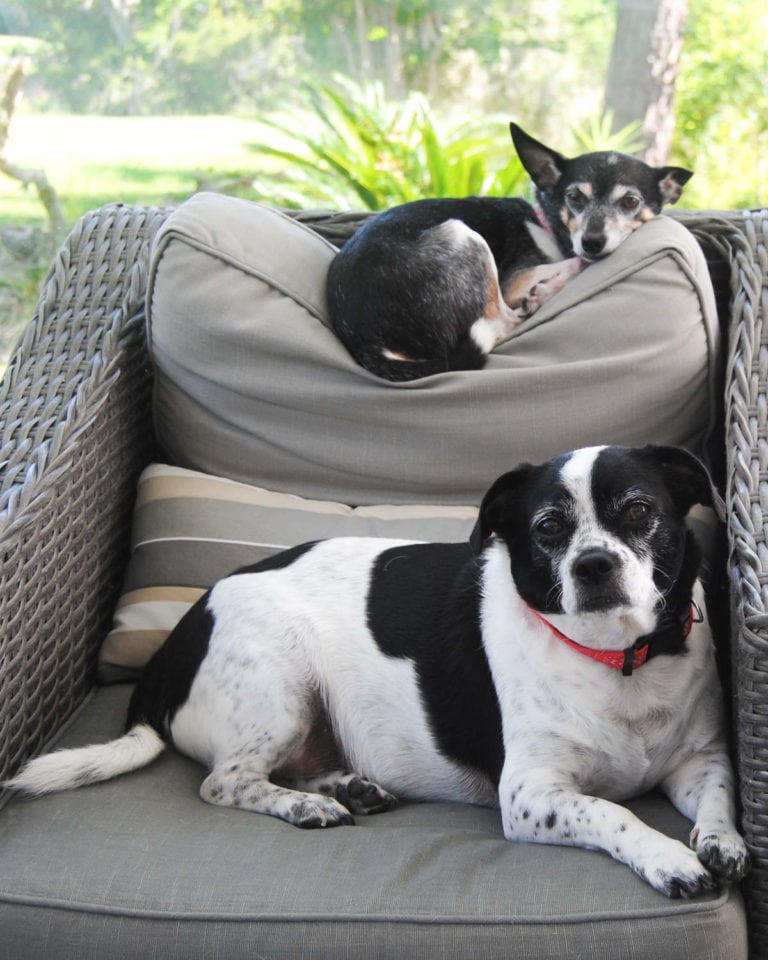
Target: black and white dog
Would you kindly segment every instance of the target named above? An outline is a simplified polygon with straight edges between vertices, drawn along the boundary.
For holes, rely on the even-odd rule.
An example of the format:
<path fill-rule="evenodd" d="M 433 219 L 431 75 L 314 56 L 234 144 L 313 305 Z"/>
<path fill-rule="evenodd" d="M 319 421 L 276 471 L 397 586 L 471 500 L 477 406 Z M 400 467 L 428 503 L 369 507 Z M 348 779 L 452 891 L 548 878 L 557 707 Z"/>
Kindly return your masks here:
<path fill-rule="evenodd" d="M 684 520 L 692 504 L 720 502 L 700 461 L 676 447 L 586 448 L 537 466 L 523 465 L 497 479 L 484 498 L 470 543 L 449 544 L 342 538 L 301 545 L 221 580 L 190 610 L 150 662 L 133 693 L 125 735 L 110 743 L 55 753 L 31 761 L 9 786 L 35 794 L 95 782 L 147 765 L 168 743 L 210 768 L 200 793 L 210 803 L 270 814 L 306 828 L 351 824 L 353 815 L 386 811 L 400 798 L 499 805 L 507 839 L 602 849 L 669 896 L 691 896 L 744 875 L 748 855 L 735 826 L 732 773 L 724 742 L 721 697 L 698 574 L 700 554 Z M 691 848 L 654 830 L 616 803 L 659 785 L 692 822 Z"/>
<path fill-rule="evenodd" d="M 478 197 L 420 200 L 398 206 L 367 221 L 345 245 L 331 263 L 326 287 L 331 326 L 358 363 L 377 375 L 393 381 L 406 381 L 448 370 L 481 368 L 491 350 L 509 337 L 522 322 L 580 271 L 582 265 L 610 254 L 633 231 L 660 212 L 664 203 L 675 203 L 693 173 L 677 166 L 652 167 L 636 158 L 615 152 L 593 152 L 569 159 L 531 137 L 515 124 L 509 125 L 518 156 L 535 185 L 539 211 L 521 198 Z"/>

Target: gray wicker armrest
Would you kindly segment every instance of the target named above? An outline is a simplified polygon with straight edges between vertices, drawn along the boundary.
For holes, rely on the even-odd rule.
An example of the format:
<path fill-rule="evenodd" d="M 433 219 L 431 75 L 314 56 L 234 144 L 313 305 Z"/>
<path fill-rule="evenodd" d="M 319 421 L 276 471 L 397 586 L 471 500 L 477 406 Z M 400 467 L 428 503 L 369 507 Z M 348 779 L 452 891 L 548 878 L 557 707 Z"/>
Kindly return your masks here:
<path fill-rule="evenodd" d="M 768 519 L 768 209 L 743 214 L 744 249 L 731 259 L 734 294 L 726 391 L 729 527 L 734 615 L 733 642 L 737 715 L 737 742 L 744 830 L 754 865 L 746 883 L 752 956 L 768 958 L 768 545 L 765 538 Z"/>
<path fill-rule="evenodd" d="M 96 647 L 106 631 L 126 557 L 131 508 L 137 474 L 150 458 L 154 442 L 150 414 L 150 382 L 143 311 L 149 241 L 167 214 L 160 210 L 110 206 L 86 215 L 74 228 L 49 271 L 35 315 L 16 348 L 0 391 L 0 777 L 5 777 L 27 756 L 41 747 L 74 710 L 92 684 Z"/>

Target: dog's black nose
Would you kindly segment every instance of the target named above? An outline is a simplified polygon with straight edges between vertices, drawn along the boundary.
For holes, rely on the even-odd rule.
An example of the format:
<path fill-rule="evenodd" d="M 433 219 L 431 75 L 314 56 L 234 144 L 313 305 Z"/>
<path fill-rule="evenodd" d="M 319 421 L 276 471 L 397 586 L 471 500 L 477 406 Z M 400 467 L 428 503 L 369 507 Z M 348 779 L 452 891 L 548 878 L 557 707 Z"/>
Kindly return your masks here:
<path fill-rule="evenodd" d="M 581 583 L 585 585 L 596 585 L 605 582 L 614 572 L 617 566 L 617 558 L 608 551 L 598 548 L 594 548 L 584 551 L 575 561 L 573 565 L 573 575 Z"/>
<path fill-rule="evenodd" d="M 604 234 L 600 233 L 585 233 L 581 239 L 581 246 L 583 254 L 590 257 L 595 257 L 600 255 L 604 248 L 606 243 L 606 238 Z"/>

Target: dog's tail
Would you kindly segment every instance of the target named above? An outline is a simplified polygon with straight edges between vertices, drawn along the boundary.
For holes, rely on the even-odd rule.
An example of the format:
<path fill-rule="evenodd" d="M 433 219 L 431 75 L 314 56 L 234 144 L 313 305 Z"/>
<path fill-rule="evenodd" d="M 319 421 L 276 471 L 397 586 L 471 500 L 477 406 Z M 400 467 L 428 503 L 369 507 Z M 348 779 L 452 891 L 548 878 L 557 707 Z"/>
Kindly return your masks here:
<path fill-rule="evenodd" d="M 488 357 L 466 333 L 445 355 L 426 359 L 418 359 L 400 358 L 393 354 L 361 348 L 354 354 L 356 361 L 378 376 L 394 382 L 409 381 L 444 372 L 482 369 Z"/>
<path fill-rule="evenodd" d="M 124 736 L 107 743 L 57 751 L 31 760 L 14 778 L 1 784 L 0 786 L 33 795 L 39 795 L 78 787 L 110 779 L 148 765 L 165 749 L 166 744 L 154 728 L 146 723 L 134 725 Z"/>

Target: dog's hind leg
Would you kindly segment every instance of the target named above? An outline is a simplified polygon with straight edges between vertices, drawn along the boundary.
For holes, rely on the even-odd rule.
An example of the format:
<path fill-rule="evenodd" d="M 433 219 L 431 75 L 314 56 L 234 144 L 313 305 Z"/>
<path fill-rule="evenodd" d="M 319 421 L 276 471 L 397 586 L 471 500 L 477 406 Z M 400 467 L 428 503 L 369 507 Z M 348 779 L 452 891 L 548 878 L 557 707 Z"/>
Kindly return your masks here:
<path fill-rule="evenodd" d="M 473 240 L 479 248 L 483 247 L 487 250 L 486 269 L 486 295 L 483 315 L 472 324 L 469 330 L 469 336 L 476 346 L 485 354 L 489 353 L 500 344 L 508 340 L 527 315 L 524 311 L 506 303 L 499 281 L 496 264 L 491 251 L 484 239 L 478 234 L 474 234 L 470 231 Z"/>
<path fill-rule="evenodd" d="M 232 759 L 215 767 L 201 785 L 200 794 L 203 800 L 216 805 L 227 806 L 273 816 L 303 828 L 318 828 L 352 824 L 354 820 L 349 810 L 331 796 L 291 789 L 271 783 L 267 774 L 254 768 L 247 757 L 241 760 Z"/>
<path fill-rule="evenodd" d="M 356 774 L 337 770 L 310 779 L 290 781 L 290 785 L 295 789 L 332 797 L 353 813 L 370 815 L 390 810 L 397 805 L 397 798 L 380 786 Z"/>

